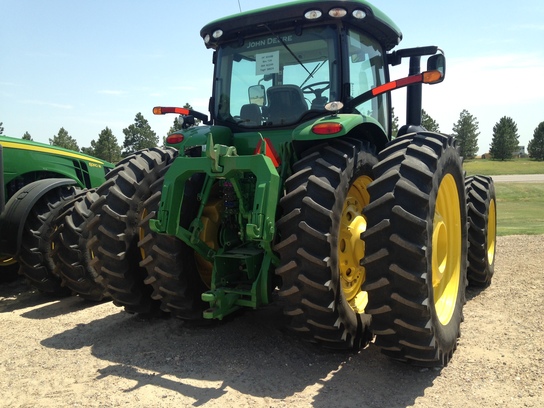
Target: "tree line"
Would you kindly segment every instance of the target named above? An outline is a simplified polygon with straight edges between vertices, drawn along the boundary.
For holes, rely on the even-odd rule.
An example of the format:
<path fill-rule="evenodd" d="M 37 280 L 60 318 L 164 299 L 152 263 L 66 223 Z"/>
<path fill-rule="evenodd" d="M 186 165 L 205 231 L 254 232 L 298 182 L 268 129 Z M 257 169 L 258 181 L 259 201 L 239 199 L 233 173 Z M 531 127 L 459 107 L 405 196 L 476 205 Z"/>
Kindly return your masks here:
<path fill-rule="evenodd" d="M 517 125 L 511 117 L 504 116 L 494 125 L 492 139 L 489 149 L 489 153 L 492 159 L 504 161 L 512 158 L 514 153 L 518 150 L 519 144 L 519 137 Z M 478 137 L 480 134 L 477 118 L 464 109 L 460 114 L 458 121 L 453 124 L 451 135 L 455 137 L 457 140 L 461 155 L 467 159 L 471 159 L 475 158 L 478 151 Z M 529 157 L 538 160 L 544 160 L 544 122 L 541 122 L 534 130 L 533 137 L 529 142 L 527 146 Z M 438 123 L 423 109 L 422 112 L 422 126 L 429 131 L 440 132 Z M 398 119 L 393 112 L 393 135 L 398 131 Z"/>
<path fill-rule="evenodd" d="M 79 148 L 76 140 L 63 128 L 59 130 L 58 134 L 49 139 L 49 144 L 81 152 L 114 163 L 134 152 L 147 148 L 159 146 L 159 138 L 141 113 L 137 113 L 133 124 L 123 130 L 124 137 L 123 146 L 119 145 L 117 139 L 108 127 L 101 131 L 97 139 L 91 141 L 91 146 Z M 492 159 L 497 160 L 510 160 L 519 145 L 519 136 L 516 123 L 512 118 L 504 116 L 494 125 L 492 140 L 489 151 Z M 460 114 L 458 121 L 452 125 L 452 134 L 457 140 L 461 155 L 467 159 L 475 158 L 478 150 L 478 137 L 480 133 L 477 118 L 464 109 Z M 528 152 L 530 157 L 537 160 L 544 160 L 544 122 L 541 122 L 534 130 L 533 137 L 528 144 Z M 440 132 L 439 125 L 426 111 L 422 109 L 422 126 L 432 132 Z M 181 125 L 176 117 L 168 133 L 169 134 L 181 129 Z M 398 132 L 398 119 L 392 109 L 394 135 Z M 32 140 L 31 135 L 26 131 L 22 139 Z M 0 121 L 0 134 L 3 134 L 3 123 Z M 183 108 L 192 109 L 190 104 L 186 103 Z"/>
<path fill-rule="evenodd" d="M 86 154 L 114 163 L 135 152 L 143 149 L 155 147 L 159 145 L 159 136 L 152 129 L 147 119 L 140 112 L 135 115 L 134 123 L 123 129 L 124 139 L 122 147 L 118 142 L 111 129 L 107 127 L 100 132 L 96 140 L 92 139 L 90 147 L 79 147 L 76 139 L 70 135 L 64 127 L 61 127 L 58 133 L 48 140 L 50 145 L 64 148 Z M 170 134 L 182 128 L 178 118 L 175 118 L 168 132 Z M 29 132 L 25 132 L 21 139 L 29 140 L 33 140 Z M 4 130 L 2 121 L 0 124 L 0 136 Z M 191 105 L 187 103 L 183 107 L 188 109 L 192 109 Z M 164 145 L 165 136 L 162 141 Z"/>

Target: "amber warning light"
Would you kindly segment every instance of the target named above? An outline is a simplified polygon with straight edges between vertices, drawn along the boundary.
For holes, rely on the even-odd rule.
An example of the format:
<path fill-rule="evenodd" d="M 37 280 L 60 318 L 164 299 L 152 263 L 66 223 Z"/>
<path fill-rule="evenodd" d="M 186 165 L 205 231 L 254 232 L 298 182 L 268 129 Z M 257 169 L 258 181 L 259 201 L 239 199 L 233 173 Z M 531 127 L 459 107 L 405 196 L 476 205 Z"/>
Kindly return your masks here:
<path fill-rule="evenodd" d="M 163 114 L 173 113 L 181 115 L 189 115 L 190 113 L 189 109 L 176 107 L 162 107 L 158 106 L 160 107 L 154 107 L 153 110 L 153 114 L 158 115 L 165 115 Z"/>

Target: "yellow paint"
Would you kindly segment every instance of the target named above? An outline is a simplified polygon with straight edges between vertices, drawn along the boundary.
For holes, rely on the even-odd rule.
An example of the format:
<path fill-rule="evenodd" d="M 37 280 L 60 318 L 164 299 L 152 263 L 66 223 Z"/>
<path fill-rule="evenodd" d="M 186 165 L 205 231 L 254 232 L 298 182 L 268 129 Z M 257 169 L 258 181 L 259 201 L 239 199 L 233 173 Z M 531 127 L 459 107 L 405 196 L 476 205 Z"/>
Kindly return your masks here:
<path fill-rule="evenodd" d="M 36 152 L 47 153 L 59 156 L 62 156 L 88 161 L 90 166 L 97 167 L 102 167 L 103 162 L 102 162 L 97 159 L 86 156 L 73 152 L 74 153 L 59 150 L 52 148 L 16 143 L 4 141 L 0 141 L 0 144 L 5 148 L 9 148 L 21 150 L 36 151 Z"/>

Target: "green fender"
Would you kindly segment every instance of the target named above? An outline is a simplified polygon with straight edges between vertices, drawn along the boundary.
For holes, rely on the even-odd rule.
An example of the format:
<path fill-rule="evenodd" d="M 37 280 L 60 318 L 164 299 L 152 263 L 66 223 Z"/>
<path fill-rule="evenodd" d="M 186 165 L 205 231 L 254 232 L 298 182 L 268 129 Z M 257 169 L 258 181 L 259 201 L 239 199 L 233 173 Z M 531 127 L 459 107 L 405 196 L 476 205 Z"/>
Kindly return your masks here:
<path fill-rule="evenodd" d="M 305 123 L 293 130 L 293 140 L 300 141 L 314 141 L 324 139 L 336 138 L 348 135 L 356 128 L 362 125 L 370 125 L 370 127 L 374 129 L 374 133 L 381 133 L 385 139 L 386 132 L 378 121 L 371 117 L 358 114 L 339 114 L 337 115 L 332 115 L 320 118 L 314 121 Z M 312 131 L 314 126 L 325 123 L 338 123 L 342 125 L 341 131 L 331 134 L 317 134 Z"/>
<path fill-rule="evenodd" d="M 166 143 L 167 146 L 178 149 L 182 155 L 186 148 L 198 146 L 206 146 L 209 134 L 212 134 L 213 139 L 216 143 L 229 146 L 233 144 L 233 136 L 232 132 L 229 128 L 222 126 L 196 126 L 190 128 L 181 130 L 173 133 L 174 134 L 183 135 L 183 141 L 175 144 Z"/>

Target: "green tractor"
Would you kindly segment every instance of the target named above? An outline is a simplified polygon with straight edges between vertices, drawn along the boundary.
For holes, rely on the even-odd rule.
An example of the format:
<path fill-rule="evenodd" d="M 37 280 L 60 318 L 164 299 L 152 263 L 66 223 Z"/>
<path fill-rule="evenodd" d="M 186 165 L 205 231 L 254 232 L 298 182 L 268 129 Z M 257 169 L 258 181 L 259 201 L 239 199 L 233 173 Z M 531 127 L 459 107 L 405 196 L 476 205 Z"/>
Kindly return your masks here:
<path fill-rule="evenodd" d="M 445 79 L 445 55 L 435 46 L 394 50 L 402 38 L 400 30 L 383 12 L 365 1 L 304 0 L 243 13 L 209 23 L 200 31 L 206 47 L 213 50 L 214 75 L 209 115 L 183 108 L 155 107 L 154 114 L 181 114 L 183 129 L 168 136 L 166 148 L 141 151 L 121 162 L 97 191 L 86 226 L 90 230 L 88 246 L 93 267 L 116 304 L 133 313 L 168 312 L 183 319 L 222 319 L 242 308 L 257 308 L 276 300 L 281 303 L 290 328 L 306 340 L 336 350 L 363 348 L 373 337 L 383 352 L 396 359 L 420 365 L 446 365 L 456 348 L 468 280 L 484 287 L 490 282 L 494 263 L 496 213 L 493 180 L 480 176 L 466 179 L 454 137 L 426 131 L 421 125 L 422 83 L 435 84 Z M 391 129 L 391 90 L 407 87 L 407 122 L 394 138 Z M 390 80 L 389 67 L 409 58 L 409 74 L 405 78 Z M 420 69 L 422 57 L 426 57 L 426 71 Z"/>
<path fill-rule="evenodd" d="M 10 280 L 19 273 L 25 276 L 31 285 L 45 293 L 57 295 L 66 295 L 75 292 L 88 299 L 99 300 L 104 297 L 104 290 L 95 281 L 93 276 L 88 274 L 64 275 L 61 261 L 56 262 L 54 256 L 64 244 L 64 221 L 70 218 L 74 202 L 78 202 L 87 191 L 103 183 L 107 172 L 113 168 L 112 164 L 84 154 L 50 145 L 3 136 L 0 136 L 0 214 L 0 279 L 4 281 Z M 73 261 L 67 264 L 72 267 Z"/>

